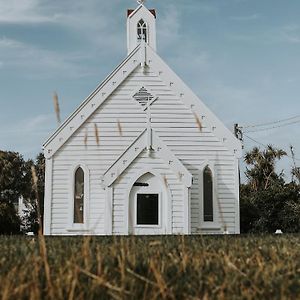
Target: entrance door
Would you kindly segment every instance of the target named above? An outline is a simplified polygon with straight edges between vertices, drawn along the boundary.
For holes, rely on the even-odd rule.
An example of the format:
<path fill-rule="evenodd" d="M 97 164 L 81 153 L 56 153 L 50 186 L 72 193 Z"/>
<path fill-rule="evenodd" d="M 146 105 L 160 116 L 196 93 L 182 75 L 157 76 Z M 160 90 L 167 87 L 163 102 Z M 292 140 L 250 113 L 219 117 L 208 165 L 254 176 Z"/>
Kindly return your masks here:
<path fill-rule="evenodd" d="M 159 225 L 159 194 L 144 194 L 138 193 L 137 196 L 136 203 L 137 207 L 136 212 L 136 223 L 138 226 L 143 225 Z"/>
<path fill-rule="evenodd" d="M 166 233 L 165 223 L 166 224 L 165 216 L 167 211 L 166 207 L 167 201 L 166 194 L 159 179 L 150 173 L 147 173 L 139 178 L 134 184 L 130 193 L 129 200 L 129 230 L 130 234 L 151 235 L 162 234 Z"/>

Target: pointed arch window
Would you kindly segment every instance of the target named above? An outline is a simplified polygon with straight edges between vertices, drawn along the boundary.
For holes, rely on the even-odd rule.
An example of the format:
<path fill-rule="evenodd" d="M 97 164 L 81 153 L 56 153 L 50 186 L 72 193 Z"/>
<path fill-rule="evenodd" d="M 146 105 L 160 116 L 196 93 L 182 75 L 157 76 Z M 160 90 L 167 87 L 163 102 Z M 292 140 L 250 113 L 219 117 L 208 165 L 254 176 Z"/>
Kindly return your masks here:
<path fill-rule="evenodd" d="M 82 168 L 78 167 L 75 173 L 74 184 L 74 207 L 73 220 L 74 224 L 83 224 L 84 222 L 84 198 L 85 200 L 84 193 L 85 193 L 84 186 L 84 172 Z"/>
<path fill-rule="evenodd" d="M 139 44 L 144 36 L 144 38 L 146 43 L 148 42 L 147 30 L 147 26 L 146 22 L 142 19 L 138 22 L 137 27 L 137 37 Z"/>
<path fill-rule="evenodd" d="M 214 210 L 213 205 L 213 175 L 211 170 L 207 165 L 204 169 L 203 174 L 203 211 L 204 215 L 203 218 L 204 222 L 212 222 L 214 221 L 213 210 Z"/>

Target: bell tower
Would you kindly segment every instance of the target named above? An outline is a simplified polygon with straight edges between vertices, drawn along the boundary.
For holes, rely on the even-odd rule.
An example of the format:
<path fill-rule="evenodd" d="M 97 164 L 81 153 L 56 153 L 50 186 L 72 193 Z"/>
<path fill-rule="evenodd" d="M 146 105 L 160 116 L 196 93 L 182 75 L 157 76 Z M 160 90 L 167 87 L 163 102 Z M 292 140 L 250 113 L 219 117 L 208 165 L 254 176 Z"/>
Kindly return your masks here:
<path fill-rule="evenodd" d="M 144 39 L 149 46 L 156 51 L 156 11 L 153 9 L 149 9 L 145 7 L 143 0 L 138 1 L 139 5 L 135 10 L 131 9 L 127 10 L 127 42 L 128 54 L 132 52 L 141 42 Z"/>

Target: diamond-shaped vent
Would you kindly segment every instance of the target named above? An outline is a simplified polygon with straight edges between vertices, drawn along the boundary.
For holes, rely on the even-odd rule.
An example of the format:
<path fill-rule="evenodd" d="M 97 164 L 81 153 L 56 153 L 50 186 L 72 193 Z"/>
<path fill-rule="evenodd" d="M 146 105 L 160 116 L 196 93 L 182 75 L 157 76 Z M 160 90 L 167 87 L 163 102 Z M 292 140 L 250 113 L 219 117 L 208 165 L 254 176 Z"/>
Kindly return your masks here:
<path fill-rule="evenodd" d="M 143 106 L 144 106 L 155 97 L 149 93 L 145 87 L 143 87 L 132 97 L 137 101 Z"/>

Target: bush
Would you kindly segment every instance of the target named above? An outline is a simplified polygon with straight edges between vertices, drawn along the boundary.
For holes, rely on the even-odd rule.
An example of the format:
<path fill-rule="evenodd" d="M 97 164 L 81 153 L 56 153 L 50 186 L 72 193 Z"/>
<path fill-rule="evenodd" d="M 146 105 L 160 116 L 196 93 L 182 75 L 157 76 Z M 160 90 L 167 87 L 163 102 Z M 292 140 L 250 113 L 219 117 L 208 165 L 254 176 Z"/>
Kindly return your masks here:
<path fill-rule="evenodd" d="M 252 192 L 248 185 L 241 187 L 241 231 L 244 232 L 269 233 L 274 233 L 276 229 L 280 229 L 284 232 L 295 233 L 300 231 L 300 187 L 294 183 L 288 184 L 274 184 L 265 190 L 259 190 L 256 192 Z"/>

